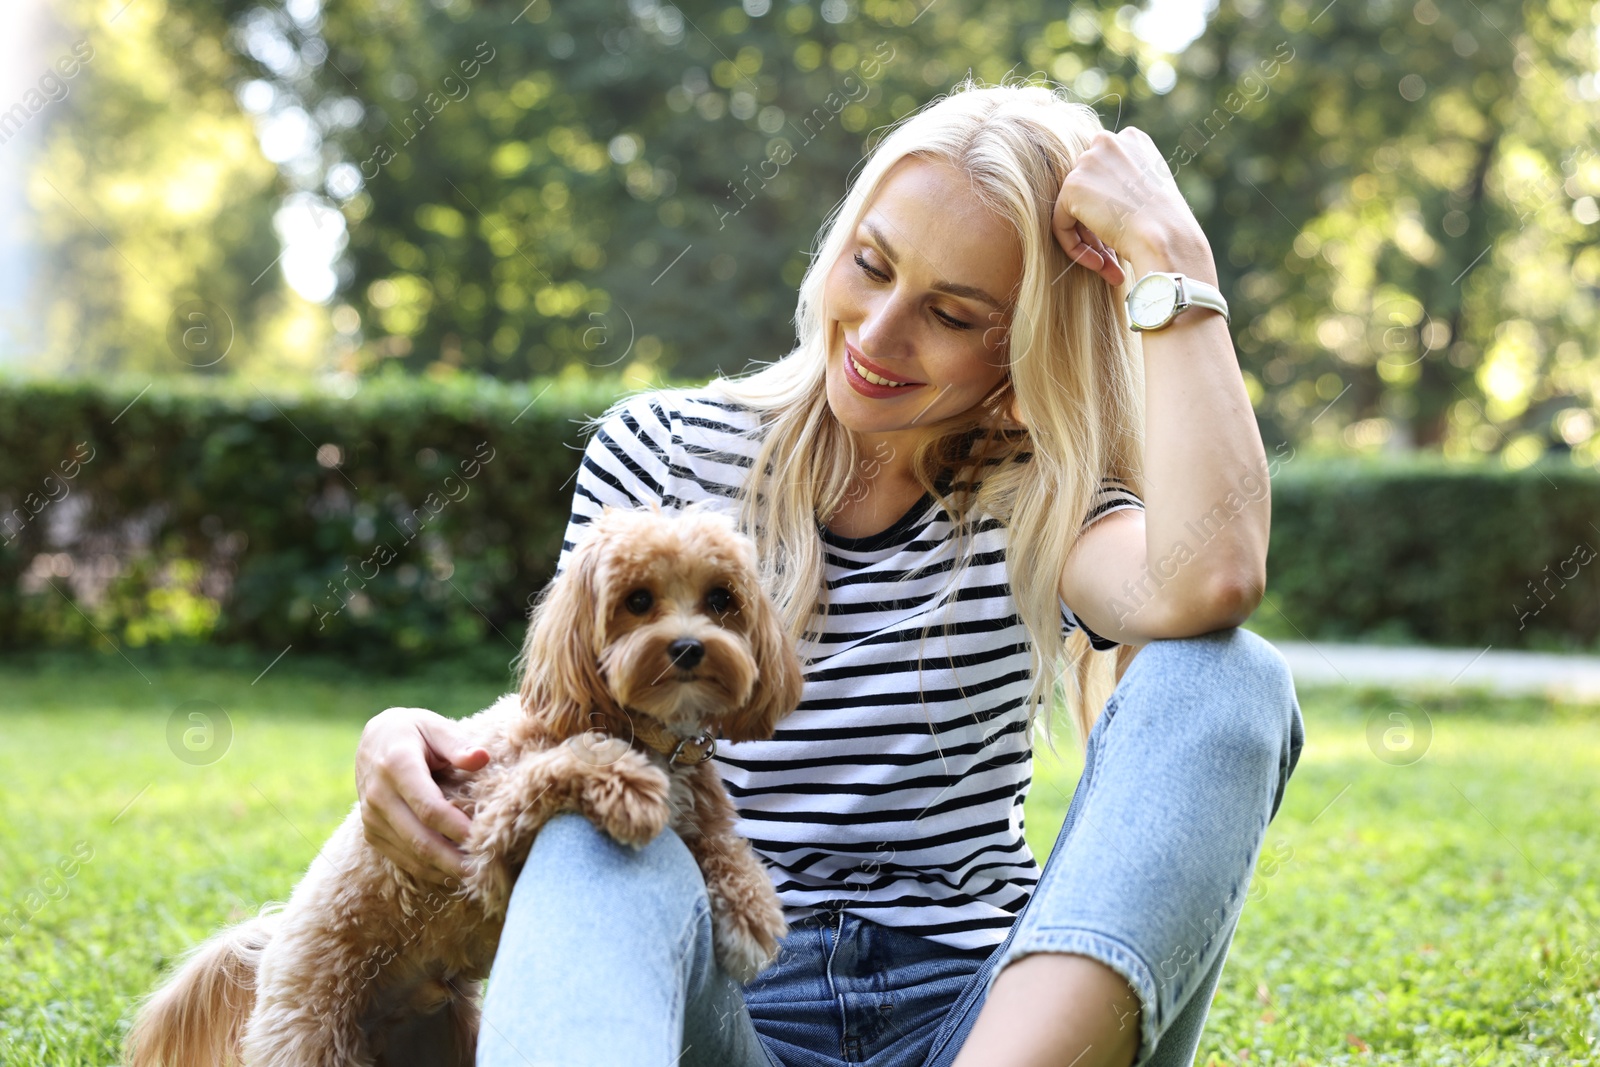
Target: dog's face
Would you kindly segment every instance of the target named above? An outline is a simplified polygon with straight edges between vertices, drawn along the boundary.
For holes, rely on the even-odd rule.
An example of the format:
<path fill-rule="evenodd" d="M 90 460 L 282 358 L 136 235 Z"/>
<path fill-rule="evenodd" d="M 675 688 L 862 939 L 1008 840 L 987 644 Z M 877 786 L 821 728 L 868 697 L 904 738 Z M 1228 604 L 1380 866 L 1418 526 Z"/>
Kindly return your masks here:
<path fill-rule="evenodd" d="M 608 508 L 596 519 L 548 593 L 529 635 L 525 699 L 544 676 L 546 696 L 582 706 L 583 722 L 565 724 L 579 731 L 596 726 L 621 731 L 623 724 L 598 722 L 626 709 L 648 715 L 682 735 L 707 727 L 733 741 L 769 738 L 779 719 L 799 702 L 801 670 L 791 644 L 758 581 L 753 544 L 737 532 L 729 518 L 711 511 L 692 511 L 672 518 L 654 511 L 625 511 Z"/>

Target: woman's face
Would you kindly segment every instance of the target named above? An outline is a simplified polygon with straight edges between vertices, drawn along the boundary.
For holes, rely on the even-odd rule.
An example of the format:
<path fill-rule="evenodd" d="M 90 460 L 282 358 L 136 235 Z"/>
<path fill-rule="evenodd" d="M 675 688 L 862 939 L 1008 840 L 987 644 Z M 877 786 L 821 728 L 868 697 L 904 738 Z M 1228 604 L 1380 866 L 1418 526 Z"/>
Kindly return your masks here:
<path fill-rule="evenodd" d="M 824 309 L 828 316 L 827 397 L 835 417 L 852 432 L 874 435 L 910 431 L 969 409 L 990 393 L 1006 377 L 1011 306 L 1021 274 L 1021 244 L 1012 226 L 976 202 L 966 176 L 950 166 L 912 156 L 902 159 L 890 172 L 825 281 Z"/>

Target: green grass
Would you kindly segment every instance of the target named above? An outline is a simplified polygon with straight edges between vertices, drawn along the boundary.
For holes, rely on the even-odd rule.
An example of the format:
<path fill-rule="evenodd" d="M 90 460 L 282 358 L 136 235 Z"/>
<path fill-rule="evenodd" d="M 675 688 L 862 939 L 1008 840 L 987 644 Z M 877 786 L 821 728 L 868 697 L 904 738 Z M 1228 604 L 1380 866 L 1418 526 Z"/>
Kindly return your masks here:
<path fill-rule="evenodd" d="M 1374 690 L 1301 690 L 1308 745 L 1266 844 L 1196 1063 L 1517 1065 L 1600 1063 L 1600 895 L 1594 827 L 1600 806 L 1600 709 L 1455 692 L 1401 696 Z M 361 678 L 328 664 L 290 657 L 253 682 L 260 669 L 111 658 L 0 662 L 0 1003 L 0 1062 L 9 1067 L 113 1064 L 131 998 L 154 984 L 164 964 L 221 922 L 249 915 L 263 899 L 281 899 L 353 801 L 352 757 L 362 722 L 389 704 L 420 705 L 458 716 L 479 708 L 508 686 L 495 678 Z M 1026 822 L 1031 843 L 1043 860 L 1061 823 L 1077 772 L 1064 728 L 1061 763 L 1040 744 Z M 224 756 L 205 766 L 182 762 L 168 745 L 168 719 L 191 700 L 224 708 L 233 734 Z M 1379 761 L 1367 743 L 1367 721 L 1399 707 L 1432 720 L 1432 738 L 1424 759 L 1405 767 Z"/>

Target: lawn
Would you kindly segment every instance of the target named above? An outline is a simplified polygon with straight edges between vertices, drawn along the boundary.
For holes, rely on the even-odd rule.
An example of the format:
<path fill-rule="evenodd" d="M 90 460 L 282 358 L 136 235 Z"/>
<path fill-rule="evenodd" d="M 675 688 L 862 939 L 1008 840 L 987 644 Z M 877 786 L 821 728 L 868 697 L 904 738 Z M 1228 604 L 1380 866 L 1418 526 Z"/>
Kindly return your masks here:
<path fill-rule="evenodd" d="M 1309 740 L 1283 808 L 1271 827 L 1197 1063 L 1515 1065 L 1600 1063 L 1600 886 L 1595 828 L 1600 797 L 1600 709 L 1461 692 L 1302 689 Z M 251 914 L 262 900 L 281 898 L 353 801 L 352 757 L 363 720 L 389 704 L 423 705 L 455 716 L 472 712 L 507 687 L 493 678 L 369 678 L 292 657 L 270 669 L 170 666 L 112 656 L 0 663 L 0 1063 L 14 1067 L 114 1064 L 129 1000 L 152 985 L 167 961 L 222 922 Z M 1026 827 L 1041 861 L 1054 840 L 1077 774 L 1064 728 L 1059 762 L 1040 744 Z M 1397 710 L 1417 726 L 1408 738 L 1385 732 Z M 195 711 L 229 727 L 206 733 Z"/>

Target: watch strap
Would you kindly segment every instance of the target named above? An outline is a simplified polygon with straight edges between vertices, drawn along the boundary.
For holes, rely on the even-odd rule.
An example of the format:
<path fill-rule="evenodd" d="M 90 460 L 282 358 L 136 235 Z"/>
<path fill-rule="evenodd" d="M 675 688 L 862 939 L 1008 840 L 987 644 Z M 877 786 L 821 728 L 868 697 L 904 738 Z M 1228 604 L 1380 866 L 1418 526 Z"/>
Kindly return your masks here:
<path fill-rule="evenodd" d="M 1179 274 L 1180 296 L 1172 317 L 1185 308 L 1191 306 L 1196 306 L 1218 311 L 1223 317 L 1225 322 L 1229 320 L 1229 312 L 1227 304 L 1219 290 L 1208 283 L 1196 280 Z"/>

